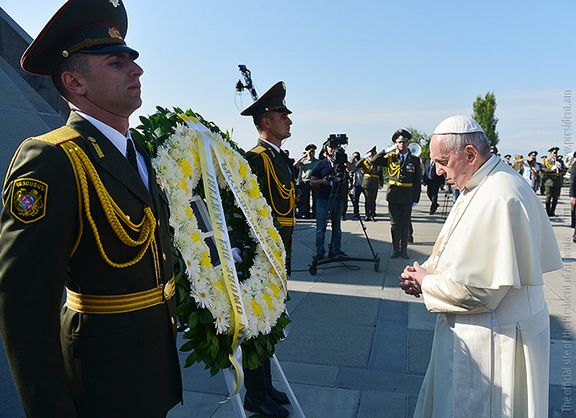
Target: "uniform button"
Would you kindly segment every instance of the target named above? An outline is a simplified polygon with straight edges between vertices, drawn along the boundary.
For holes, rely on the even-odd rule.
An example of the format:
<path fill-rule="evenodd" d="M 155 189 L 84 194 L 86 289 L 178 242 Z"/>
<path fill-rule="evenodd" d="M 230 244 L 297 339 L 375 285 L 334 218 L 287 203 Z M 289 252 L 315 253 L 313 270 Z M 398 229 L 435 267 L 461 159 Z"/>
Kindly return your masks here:
<path fill-rule="evenodd" d="M 174 317 L 171 317 L 171 321 L 174 326 L 175 322 Z"/>
<path fill-rule="evenodd" d="M 165 262 L 167 258 L 165 253 L 163 253 L 163 258 Z"/>
<path fill-rule="evenodd" d="M 130 220 L 130 216 L 128 215 L 126 215 L 126 218 L 129 222 Z"/>
<path fill-rule="evenodd" d="M 158 220 L 157 225 L 159 228 L 160 226 L 160 220 Z"/>

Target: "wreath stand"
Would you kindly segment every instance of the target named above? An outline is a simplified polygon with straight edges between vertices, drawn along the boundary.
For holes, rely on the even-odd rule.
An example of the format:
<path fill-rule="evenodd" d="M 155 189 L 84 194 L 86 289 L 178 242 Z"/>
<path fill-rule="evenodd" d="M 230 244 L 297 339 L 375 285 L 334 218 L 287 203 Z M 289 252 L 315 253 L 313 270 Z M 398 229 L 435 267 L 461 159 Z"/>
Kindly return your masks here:
<path fill-rule="evenodd" d="M 274 353 L 270 363 L 274 365 L 284 389 L 290 401 L 290 404 L 299 417 L 306 418 L 304 413 L 291 387 L 275 354 Z M 239 392 L 231 398 L 236 418 L 247 418 Z M 235 374 L 234 369 L 231 367 L 224 371 L 224 374 L 229 393 L 234 393 L 236 385 L 234 375 Z"/>

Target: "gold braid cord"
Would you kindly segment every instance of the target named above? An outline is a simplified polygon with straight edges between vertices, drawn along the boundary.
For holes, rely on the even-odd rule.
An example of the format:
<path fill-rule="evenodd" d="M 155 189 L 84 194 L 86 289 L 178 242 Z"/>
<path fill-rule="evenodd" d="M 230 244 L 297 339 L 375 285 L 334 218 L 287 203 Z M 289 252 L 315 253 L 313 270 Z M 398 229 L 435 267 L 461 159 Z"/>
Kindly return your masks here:
<path fill-rule="evenodd" d="M 101 257 L 108 264 L 116 268 L 125 268 L 133 265 L 140 261 L 154 240 L 154 235 L 156 224 L 153 212 L 149 206 L 144 206 L 145 217 L 139 225 L 133 224 L 113 200 L 104 186 L 93 165 L 82 149 L 71 141 L 60 144 L 72 163 L 77 182 L 80 187 L 85 214 L 93 231 Z M 94 187 L 107 219 L 115 234 L 123 244 L 132 247 L 143 246 L 135 258 L 125 263 L 116 263 L 109 259 L 103 247 L 99 232 L 91 213 L 88 178 Z M 134 231 L 139 232 L 139 237 L 136 241 L 129 236 L 120 221 Z"/>
<path fill-rule="evenodd" d="M 279 216 L 286 216 L 292 212 L 294 208 L 295 204 L 295 191 L 293 183 L 288 190 L 279 180 L 276 175 L 272 162 L 269 157 L 269 156 L 264 153 L 260 155 L 262 155 L 265 169 L 267 182 L 269 190 L 270 198 L 273 209 Z M 281 199 L 285 200 L 289 199 L 289 208 L 287 212 L 283 213 L 278 211 L 272 198 L 272 183 L 276 184 L 276 188 Z M 270 180 L 272 176 L 273 181 Z"/>
<path fill-rule="evenodd" d="M 391 157 L 387 157 L 390 159 L 388 167 L 388 173 L 390 177 L 394 177 L 398 175 L 400 171 L 401 167 L 401 164 L 396 164 L 392 161 Z M 391 170 L 392 168 L 392 172 Z"/>

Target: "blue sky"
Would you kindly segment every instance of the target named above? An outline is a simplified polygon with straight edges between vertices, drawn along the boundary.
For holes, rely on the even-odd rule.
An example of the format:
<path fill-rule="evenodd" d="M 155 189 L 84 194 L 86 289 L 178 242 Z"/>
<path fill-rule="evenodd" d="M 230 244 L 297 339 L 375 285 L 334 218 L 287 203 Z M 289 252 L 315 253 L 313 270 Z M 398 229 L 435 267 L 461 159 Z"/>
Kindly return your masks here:
<path fill-rule="evenodd" d="M 574 22 L 576 3 L 572 1 L 496 1 L 472 2 L 443 0 L 400 2 L 359 0 L 354 2 L 301 0 L 287 2 L 214 0 L 201 2 L 184 0 L 124 0 L 129 18 L 127 43 L 140 52 L 139 62 L 145 72 L 142 78 L 144 105 L 135 114 L 154 113 L 155 106 L 191 108 L 224 129 L 233 130 L 233 139 L 247 150 L 256 143 L 257 134 L 250 118 L 240 116 L 239 112 L 253 101 L 248 93 L 236 97 L 235 84 L 241 77 L 237 64 L 246 64 L 260 95 L 277 81 L 283 80 L 287 87 L 287 105 L 293 112 L 292 136 L 283 145 L 296 157 L 309 142 L 320 144 L 332 133 L 346 133 L 351 141 L 346 151 L 360 150 L 363 154 L 375 144 L 379 150 L 387 147 L 395 129 L 410 126 L 430 134 L 441 120 L 457 113 L 472 115 L 472 104 L 478 95 L 494 92 L 496 96 L 500 153 L 526 154 L 533 148 L 544 154 L 550 146 L 559 146 L 566 155 L 576 150 L 574 145 L 564 143 L 564 91 L 574 89 L 576 64 Z M 2 0 L 1 7 L 33 37 L 62 4 L 62 0 Z"/>

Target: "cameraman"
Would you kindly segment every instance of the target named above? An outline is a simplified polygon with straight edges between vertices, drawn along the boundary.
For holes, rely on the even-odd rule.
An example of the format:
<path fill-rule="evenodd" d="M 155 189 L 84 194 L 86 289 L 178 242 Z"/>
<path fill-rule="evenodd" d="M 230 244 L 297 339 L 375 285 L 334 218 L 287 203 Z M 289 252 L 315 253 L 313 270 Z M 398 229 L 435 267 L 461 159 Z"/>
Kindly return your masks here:
<path fill-rule="evenodd" d="M 348 171 L 354 171 L 354 166 L 348 162 L 344 150 L 339 146 L 347 142 L 347 137 L 343 134 L 331 134 L 324 145 L 326 157 L 318 162 L 312 172 L 310 183 L 312 187 L 318 187 L 318 195 L 316 211 L 316 260 L 322 260 L 326 253 L 324 246 L 326 228 L 328 219 L 330 216 L 332 231 L 332 237 L 329 257 L 347 258 L 347 256 L 341 249 L 341 220 L 343 205 L 343 189 L 348 187 Z"/>

